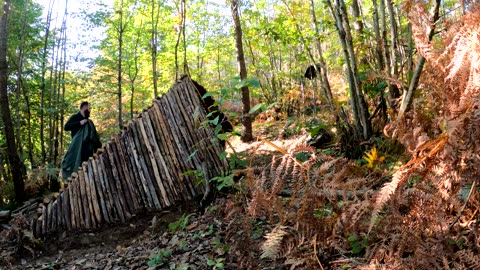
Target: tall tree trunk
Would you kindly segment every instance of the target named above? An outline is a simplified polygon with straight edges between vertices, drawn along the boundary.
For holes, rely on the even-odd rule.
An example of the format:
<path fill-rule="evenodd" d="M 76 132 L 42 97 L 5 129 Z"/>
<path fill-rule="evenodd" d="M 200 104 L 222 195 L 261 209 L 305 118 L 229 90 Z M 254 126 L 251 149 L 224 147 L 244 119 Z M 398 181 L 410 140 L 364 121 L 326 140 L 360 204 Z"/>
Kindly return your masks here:
<path fill-rule="evenodd" d="M 414 92 L 418 85 L 419 81 L 426 59 L 420 54 L 419 54 L 416 66 L 411 80 L 407 91 L 404 91 L 403 96 L 402 102 L 400 107 L 398 119 L 402 119 L 404 115 L 410 108 L 413 97 Z M 428 40 L 431 41 L 435 33 L 436 23 L 439 18 L 439 11 L 441 3 L 441 0 L 435 0 L 434 13 L 432 19 L 429 33 Z"/>
<path fill-rule="evenodd" d="M 120 1 L 119 13 L 119 17 L 118 40 L 118 49 L 117 72 L 117 88 L 118 110 L 118 122 L 119 130 L 123 129 L 122 106 L 122 69 L 123 37 L 125 26 L 123 20 L 123 0 Z"/>
<path fill-rule="evenodd" d="M 368 108 L 363 95 L 359 78 L 355 54 L 354 51 L 350 28 L 345 5 L 343 0 L 335 0 L 335 8 L 332 4 L 331 0 L 327 0 L 328 5 L 333 16 L 334 16 L 337 29 L 347 65 L 347 73 L 349 80 L 352 108 L 357 134 L 364 139 L 368 139 L 371 135 L 372 132 L 371 123 L 369 116 Z"/>
<path fill-rule="evenodd" d="M 237 51 L 237 58 L 239 74 L 241 79 L 243 80 L 247 79 L 247 72 L 242 41 L 242 32 L 239 14 L 238 0 L 231 0 L 231 9 L 234 26 L 235 44 Z M 247 142 L 252 141 L 253 137 L 252 130 L 252 122 L 251 117 L 249 113 L 250 109 L 250 95 L 248 87 L 244 85 L 241 89 L 242 94 L 243 112 L 242 120 L 241 120 L 243 127 L 241 139 L 243 142 Z"/>
<path fill-rule="evenodd" d="M 66 76 L 66 69 L 67 61 L 66 63 L 67 43 L 67 28 L 66 24 L 67 20 L 67 16 L 65 16 L 64 25 L 64 29 L 65 29 L 64 33 L 63 42 L 63 62 L 61 80 L 61 85 L 62 91 L 61 95 L 60 114 L 60 134 L 59 138 L 60 142 L 60 153 L 63 154 L 64 145 L 63 141 L 64 133 L 64 126 L 65 104 L 66 81 L 65 74 Z M 65 10 L 64 14 L 68 14 L 68 9 L 67 11 L 68 4 L 68 0 L 66 0 L 65 9 Z"/>
<path fill-rule="evenodd" d="M 396 22 L 396 18 L 392 2 L 392 0 L 385 0 L 389 15 L 390 19 L 390 34 L 391 38 L 390 55 L 390 74 L 393 78 L 398 79 L 399 72 L 397 63 L 398 59 L 398 41 L 397 43 L 398 35 L 398 26 Z M 389 84 L 389 92 L 392 99 L 395 99 L 399 97 L 399 90 L 397 84 Z"/>
<path fill-rule="evenodd" d="M 352 11 L 354 19 L 354 26 L 355 32 L 356 30 L 358 34 L 361 35 L 363 34 L 363 22 L 361 16 L 360 9 L 360 5 L 358 1 L 359 0 L 352 0 Z"/>
<path fill-rule="evenodd" d="M 22 117 L 20 111 L 20 102 L 22 93 L 25 91 L 23 83 L 23 56 L 25 41 L 26 17 L 27 12 L 28 8 L 28 1 L 24 2 L 24 7 L 22 21 L 22 26 L 20 36 L 20 40 L 18 48 L 17 60 L 16 67 L 17 65 L 16 95 L 16 106 L 15 104 L 16 112 L 16 118 L 17 116 L 15 128 L 17 146 L 20 156 L 23 156 L 23 151 L 21 135 L 21 119 Z M 32 161 L 33 158 L 29 160 Z M 29 140 L 31 141 L 31 137 Z"/>
<path fill-rule="evenodd" d="M 178 9 L 178 12 L 181 17 L 181 21 L 182 20 L 177 26 L 178 27 L 177 31 L 177 38 L 174 51 L 175 65 L 175 80 L 178 80 L 180 73 L 179 75 L 180 69 L 179 71 L 178 56 L 178 51 L 182 34 L 183 22 L 183 0 L 180 0 L 179 7 L 177 5 Z"/>
<path fill-rule="evenodd" d="M 14 184 L 15 198 L 16 202 L 22 202 L 25 198 L 24 185 L 24 181 L 26 174 L 26 169 L 24 164 L 18 155 L 17 150 L 14 131 L 10 111 L 7 87 L 8 74 L 7 53 L 7 21 L 9 6 L 9 0 L 5 0 L 3 8 L 4 11 L 0 20 L 0 108 L 1 106 L 0 112 L 4 126 L 5 137 L 7 144 L 7 154 L 10 166 L 11 173 Z"/>
<path fill-rule="evenodd" d="M 181 1 L 182 5 L 182 29 L 183 49 L 183 70 L 184 74 L 188 74 L 190 77 L 190 73 L 188 65 L 187 56 L 186 34 L 185 32 L 186 26 L 186 0 L 183 0 Z"/>
<path fill-rule="evenodd" d="M 48 54 L 47 50 L 48 46 L 48 41 L 50 30 L 50 26 L 52 13 L 53 5 L 54 0 L 49 0 L 49 6 L 46 23 L 45 28 L 45 32 L 44 45 L 42 55 L 42 69 L 41 67 L 42 73 L 41 89 L 40 108 L 40 136 L 41 152 L 42 164 L 45 164 L 46 160 L 46 154 L 44 134 L 45 120 L 44 118 L 45 114 L 45 102 L 46 80 L 46 67 Z"/>
<path fill-rule="evenodd" d="M 373 23 L 375 35 L 376 44 L 375 45 L 375 49 L 377 61 L 378 68 L 380 71 L 384 71 L 385 67 L 385 60 L 383 56 L 384 55 L 382 51 L 383 49 L 383 41 L 381 37 L 380 30 L 380 24 L 378 12 L 378 5 L 377 0 L 373 0 Z M 381 114 L 384 121 L 387 121 L 387 113 L 386 115 L 387 106 L 386 101 L 384 97 L 384 89 L 382 88 L 380 92 L 380 96 L 381 108 L 382 109 Z"/>
<path fill-rule="evenodd" d="M 159 8 L 155 9 L 155 1 L 157 0 L 152 0 L 151 3 L 152 3 L 151 22 L 152 26 L 151 41 L 151 49 L 152 67 L 153 83 L 154 89 L 154 93 L 155 99 L 158 95 L 158 87 L 157 83 L 158 79 L 157 66 L 157 58 L 158 36 L 158 30 L 159 12 Z"/>
<path fill-rule="evenodd" d="M 329 81 L 327 67 L 323 57 L 323 52 L 322 45 L 320 39 L 320 31 L 318 27 L 318 24 L 315 12 L 314 0 L 310 0 L 311 11 L 312 21 L 314 25 L 314 29 L 316 34 L 316 40 L 315 38 L 318 53 L 319 55 L 319 62 L 321 70 L 321 76 L 322 80 L 321 81 L 323 89 L 330 107 L 331 111 L 334 112 L 333 96 Z M 361 24 L 361 19 L 360 22 Z M 315 67 L 316 69 L 316 64 Z"/>
<path fill-rule="evenodd" d="M 128 68 L 128 72 L 129 70 L 128 77 L 129 75 L 131 93 L 130 106 L 130 116 L 133 121 L 134 115 L 134 100 L 135 86 L 135 82 L 138 76 L 139 71 L 138 60 L 138 50 L 141 33 L 139 31 L 135 40 L 135 41 L 133 49 L 134 70 L 132 74 L 131 67 L 130 65 Z M 139 29 L 143 29 L 143 22 L 142 22 Z"/>

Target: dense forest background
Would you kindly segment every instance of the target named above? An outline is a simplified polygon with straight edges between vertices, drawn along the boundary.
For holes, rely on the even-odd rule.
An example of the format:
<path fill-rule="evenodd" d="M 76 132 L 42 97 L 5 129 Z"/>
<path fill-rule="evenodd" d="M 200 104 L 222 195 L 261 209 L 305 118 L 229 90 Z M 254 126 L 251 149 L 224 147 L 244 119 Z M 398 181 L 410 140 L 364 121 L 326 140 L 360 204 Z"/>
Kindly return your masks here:
<path fill-rule="evenodd" d="M 0 214 L 9 219 L 10 210 L 27 198 L 47 194 L 40 205 L 40 213 L 52 208 L 44 206 L 56 196 L 58 168 L 70 140 L 70 135 L 62 130 L 65 121 L 85 99 L 92 103 L 92 117 L 105 143 L 140 112 L 186 74 L 207 88 L 221 109 L 236 126 L 232 134 L 220 134 L 219 118 L 204 121 L 215 126 L 215 139 L 226 140 L 228 151 L 218 155 L 230 161 L 230 170 L 219 176 L 200 180 L 217 186 L 212 196 L 213 206 L 200 215 L 185 215 L 176 222 L 172 233 L 186 233 L 189 216 L 203 222 L 193 240 L 215 235 L 207 261 L 202 254 L 203 264 L 222 270 L 225 261 L 234 269 L 280 268 L 276 264 L 313 269 L 344 269 L 480 269 L 480 230 L 478 225 L 480 160 L 480 6 L 477 1 L 305 0 L 203 1 L 114 0 L 109 2 L 53 0 L 41 2 L 26 0 L 6 0 L 0 16 Z M 163 259 L 175 260 L 161 250 L 152 257 L 153 264 L 164 264 Z M 261 146 L 267 146 L 276 151 L 256 151 Z M 154 247 L 173 248 L 157 242 Z M 200 178 L 201 171 L 189 172 Z M 228 247 L 219 254 L 218 246 Z M 24 219 L 23 228 L 31 228 Z M 163 237 L 151 237 L 163 241 Z"/>
<path fill-rule="evenodd" d="M 417 88 L 428 89 L 429 85 L 418 83 L 425 60 L 415 45 L 414 39 L 439 40 L 446 27 L 475 6 L 469 2 L 445 1 L 348 1 L 262 1 L 172 1 L 116 0 L 111 3 L 83 1 L 80 10 L 69 10 L 68 1 L 53 0 L 40 3 L 29 0 L 12 0 L 8 3 L 8 16 L 6 21 L 7 97 L 0 105 L 9 110 L 16 154 L 20 158 L 9 166 L 8 157 L 13 155 L 7 137 L 5 118 L 0 124 L 0 185 L 2 204 L 11 201 L 15 175 L 33 173 L 55 175 L 71 136 L 62 130 L 66 119 L 77 110 L 81 100 L 91 101 L 93 119 L 104 142 L 116 133 L 141 110 L 151 104 L 153 98 L 164 93 L 181 74 L 188 74 L 210 90 L 221 92 L 225 109 L 242 113 L 242 86 L 250 85 L 250 104 L 278 104 L 276 113 L 279 121 L 287 121 L 288 117 L 316 116 L 322 114 L 325 124 L 346 123 L 345 133 L 360 143 L 382 132 L 385 125 L 400 117 L 408 110 L 413 96 L 425 95 L 413 93 Z M 239 35 L 250 81 L 238 73 L 237 53 Z M 79 47 L 99 53 L 93 58 L 76 51 Z M 236 28 L 234 11 L 238 11 L 240 26 Z M 16 167 L 25 168 L 17 172 Z"/>

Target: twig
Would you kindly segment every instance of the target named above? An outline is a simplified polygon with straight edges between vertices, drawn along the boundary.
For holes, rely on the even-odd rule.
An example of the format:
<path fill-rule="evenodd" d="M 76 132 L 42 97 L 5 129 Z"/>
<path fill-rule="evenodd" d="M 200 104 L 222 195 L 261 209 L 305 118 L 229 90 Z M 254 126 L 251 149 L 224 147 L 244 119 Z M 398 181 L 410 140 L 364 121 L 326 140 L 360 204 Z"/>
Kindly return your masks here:
<path fill-rule="evenodd" d="M 467 224 L 474 218 L 479 209 L 478 206 L 472 215 L 467 222 Z"/>
<path fill-rule="evenodd" d="M 467 205 L 470 198 L 472 194 L 476 184 L 476 181 L 474 181 L 470 190 L 468 197 L 467 197 L 465 202 L 463 206 L 453 223 L 449 226 L 449 230 L 457 223 L 461 216 L 464 210 Z"/>
<path fill-rule="evenodd" d="M 317 247 L 317 236 L 315 233 L 314 240 L 314 254 L 315 258 L 319 265 L 322 270 L 324 270 L 323 266 L 322 266 L 321 262 L 318 257 L 317 254 L 316 245 Z"/>

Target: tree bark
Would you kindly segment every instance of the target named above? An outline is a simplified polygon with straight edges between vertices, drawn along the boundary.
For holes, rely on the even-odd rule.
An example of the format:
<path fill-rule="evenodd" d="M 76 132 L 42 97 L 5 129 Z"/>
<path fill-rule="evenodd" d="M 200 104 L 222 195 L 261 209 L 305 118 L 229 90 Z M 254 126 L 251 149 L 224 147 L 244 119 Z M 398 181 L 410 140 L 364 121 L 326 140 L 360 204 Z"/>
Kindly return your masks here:
<path fill-rule="evenodd" d="M 393 5 L 391 0 L 385 0 L 389 15 L 390 19 L 390 34 L 391 38 L 390 55 L 390 75 L 397 79 L 399 74 L 397 62 L 398 60 L 398 41 L 397 43 L 398 35 L 398 27 L 396 21 Z M 395 99 L 399 97 L 400 93 L 397 85 L 390 83 L 389 86 L 389 91 L 391 99 Z"/>
<path fill-rule="evenodd" d="M 117 87 L 118 109 L 118 122 L 119 130 L 123 129 L 122 106 L 122 67 L 123 39 L 123 33 L 124 35 L 125 26 L 123 20 L 123 0 L 121 0 L 120 3 L 119 12 L 119 17 L 118 40 L 118 57 L 117 64 L 118 62 L 117 71 Z"/>
<path fill-rule="evenodd" d="M 407 91 L 404 91 L 403 96 L 402 102 L 400 107 L 399 114 L 398 118 L 399 120 L 403 118 L 405 113 L 409 110 L 412 102 L 414 92 L 417 88 L 419 81 L 426 59 L 421 55 L 419 55 L 415 69 Z M 441 0 L 435 0 L 434 13 L 432 18 L 430 32 L 429 30 L 428 40 L 431 41 L 435 33 L 436 23 L 439 18 L 439 9 L 441 4 Z"/>
<path fill-rule="evenodd" d="M 352 38 L 345 5 L 343 0 L 335 0 L 335 6 L 333 6 L 332 1 L 328 0 L 327 2 L 331 12 L 335 19 L 335 21 L 347 66 L 347 73 L 349 80 L 350 96 L 355 124 L 356 132 L 359 137 L 363 137 L 363 139 L 368 139 L 372 133 L 371 122 L 369 116 L 368 108 L 363 95 L 359 78 L 356 60 L 354 51 Z"/>
<path fill-rule="evenodd" d="M 45 121 L 44 117 L 45 113 L 45 102 L 46 80 L 45 76 L 46 76 L 47 53 L 48 41 L 50 30 L 51 17 L 52 13 L 53 6 L 53 2 L 54 1 L 50 0 L 46 23 L 45 28 L 45 32 L 44 45 L 42 55 L 42 69 L 41 67 L 42 73 L 41 89 L 40 108 L 40 136 L 41 152 L 42 164 L 45 164 L 46 160 L 46 154 L 44 134 Z"/>
<path fill-rule="evenodd" d="M 313 22 L 316 35 L 316 39 L 315 39 L 318 52 L 319 56 L 319 62 L 321 70 L 316 72 L 320 72 L 322 80 L 321 81 L 322 86 L 331 110 L 333 112 L 335 111 L 333 101 L 333 96 L 330 85 L 328 75 L 327 67 L 323 57 L 323 52 L 322 45 L 320 39 L 320 31 L 318 27 L 318 24 L 315 12 L 314 0 L 310 0 L 312 21 Z M 316 65 L 313 66 L 317 69 Z"/>
<path fill-rule="evenodd" d="M 361 35 L 363 34 L 363 23 L 360 12 L 360 5 L 358 1 L 359 0 L 352 0 L 352 11 L 354 19 L 354 26 L 355 32 L 356 30 L 358 34 Z"/>
<path fill-rule="evenodd" d="M 232 17 L 234 25 L 235 45 L 237 50 L 237 58 L 239 74 L 241 79 L 243 80 L 247 79 L 247 72 L 242 41 L 242 32 L 239 14 L 238 7 L 238 0 L 230 0 L 231 7 Z M 245 86 L 241 88 L 242 95 L 243 111 L 242 109 L 243 114 L 241 120 L 243 127 L 241 139 L 243 142 L 247 142 L 252 141 L 253 137 L 252 130 L 252 122 L 250 114 L 249 116 L 250 106 L 250 95 L 248 87 Z"/>
<path fill-rule="evenodd" d="M 8 71 L 7 56 L 7 21 L 9 6 L 9 0 L 5 0 L 3 8 L 4 10 L 3 14 L 0 20 L 0 103 L 2 119 L 4 126 L 5 137 L 7 144 L 7 154 L 11 170 L 11 174 L 14 182 L 15 199 L 17 202 L 21 202 L 25 200 L 24 181 L 26 174 L 26 169 L 24 164 L 18 155 L 16 146 L 15 137 L 10 111 L 7 88 Z"/>
<path fill-rule="evenodd" d="M 155 1 L 157 0 L 152 0 L 151 24 L 152 24 L 151 43 L 151 47 L 152 69 L 153 80 L 154 94 L 155 99 L 158 95 L 158 87 L 157 83 L 158 79 L 157 66 L 157 58 L 158 36 L 158 32 L 157 34 L 159 16 L 158 12 L 158 8 L 155 16 Z"/>

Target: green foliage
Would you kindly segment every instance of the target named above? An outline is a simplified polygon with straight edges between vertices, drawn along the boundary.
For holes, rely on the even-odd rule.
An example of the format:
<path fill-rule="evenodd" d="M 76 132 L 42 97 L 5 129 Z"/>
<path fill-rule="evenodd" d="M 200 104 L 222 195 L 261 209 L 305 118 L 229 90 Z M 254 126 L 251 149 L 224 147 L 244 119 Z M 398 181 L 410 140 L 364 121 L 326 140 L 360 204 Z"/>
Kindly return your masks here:
<path fill-rule="evenodd" d="M 347 238 L 351 248 L 351 253 L 355 255 L 358 255 L 364 251 L 367 246 L 368 242 L 366 237 L 362 237 L 360 240 L 356 235 L 351 235 Z"/>
<path fill-rule="evenodd" d="M 212 267 L 213 270 L 220 269 L 224 269 L 224 258 L 217 258 L 215 259 L 208 259 L 207 261 L 207 265 Z"/>
<path fill-rule="evenodd" d="M 168 262 L 173 252 L 171 250 L 167 249 L 161 249 L 163 250 L 159 250 L 156 254 L 153 254 L 147 264 L 149 266 L 162 266 Z"/>
<path fill-rule="evenodd" d="M 210 224 L 207 231 L 201 230 L 193 235 L 194 240 L 195 239 L 202 238 L 206 236 L 208 236 L 214 233 L 214 226 L 211 224 Z"/>
<path fill-rule="evenodd" d="M 174 222 L 169 224 L 168 227 L 169 231 L 172 233 L 179 231 L 184 231 L 189 221 L 189 217 L 193 214 L 185 215 L 187 214 L 183 214 L 178 220 Z"/>

